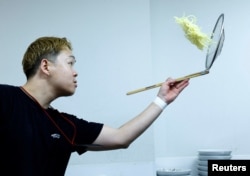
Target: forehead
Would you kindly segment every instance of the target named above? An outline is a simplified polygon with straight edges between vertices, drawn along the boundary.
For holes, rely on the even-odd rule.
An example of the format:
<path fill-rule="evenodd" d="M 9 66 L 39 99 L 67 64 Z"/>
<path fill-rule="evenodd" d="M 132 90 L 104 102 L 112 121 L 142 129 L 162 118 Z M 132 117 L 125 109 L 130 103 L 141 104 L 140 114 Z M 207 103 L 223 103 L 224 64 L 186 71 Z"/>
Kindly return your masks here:
<path fill-rule="evenodd" d="M 58 60 L 72 59 L 75 60 L 75 58 L 71 50 L 69 49 L 64 49 L 60 51 L 60 54 L 59 52 L 57 59 L 58 57 Z"/>

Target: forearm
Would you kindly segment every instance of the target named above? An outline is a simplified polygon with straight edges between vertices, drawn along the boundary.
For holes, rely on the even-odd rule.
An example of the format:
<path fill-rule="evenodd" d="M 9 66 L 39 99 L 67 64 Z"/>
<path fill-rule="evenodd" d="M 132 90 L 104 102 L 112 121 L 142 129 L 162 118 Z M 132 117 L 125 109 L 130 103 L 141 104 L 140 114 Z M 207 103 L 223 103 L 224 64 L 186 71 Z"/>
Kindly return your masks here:
<path fill-rule="evenodd" d="M 157 105 L 153 102 L 152 102 L 146 109 L 134 118 L 129 121 L 120 127 L 117 134 L 120 139 L 122 139 L 125 146 L 128 146 L 145 131 L 159 116 L 162 112 L 163 110 Z"/>
<path fill-rule="evenodd" d="M 126 148 L 137 138 L 155 121 L 160 114 L 161 114 L 162 110 L 159 106 L 154 103 L 151 103 L 146 109 L 126 123 L 120 127 L 118 128 L 113 128 L 106 125 L 105 124 L 98 138 L 94 141 L 94 145 L 95 144 L 101 145 L 98 147 L 88 147 L 88 150 L 110 150 L 115 149 Z"/>

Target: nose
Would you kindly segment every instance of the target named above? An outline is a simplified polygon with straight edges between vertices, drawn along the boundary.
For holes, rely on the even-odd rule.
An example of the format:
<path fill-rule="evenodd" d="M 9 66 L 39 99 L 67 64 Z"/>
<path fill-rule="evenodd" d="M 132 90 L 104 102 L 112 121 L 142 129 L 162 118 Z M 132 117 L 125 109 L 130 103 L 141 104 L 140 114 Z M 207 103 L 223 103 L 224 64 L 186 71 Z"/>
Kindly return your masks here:
<path fill-rule="evenodd" d="M 78 75 L 77 71 L 75 69 L 73 72 L 74 77 L 77 77 Z"/>

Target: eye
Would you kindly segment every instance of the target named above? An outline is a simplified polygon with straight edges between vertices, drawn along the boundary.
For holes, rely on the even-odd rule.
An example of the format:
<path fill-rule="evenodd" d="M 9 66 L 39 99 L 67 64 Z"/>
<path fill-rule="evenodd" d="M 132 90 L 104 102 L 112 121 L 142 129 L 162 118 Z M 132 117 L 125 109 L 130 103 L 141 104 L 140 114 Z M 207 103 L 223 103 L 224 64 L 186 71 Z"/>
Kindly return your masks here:
<path fill-rule="evenodd" d="M 74 57 L 73 56 L 69 58 L 67 58 L 67 64 L 70 64 L 68 65 L 73 66 L 74 65 L 76 61 Z"/>
<path fill-rule="evenodd" d="M 75 62 L 71 61 L 67 63 L 72 66 L 76 63 Z"/>

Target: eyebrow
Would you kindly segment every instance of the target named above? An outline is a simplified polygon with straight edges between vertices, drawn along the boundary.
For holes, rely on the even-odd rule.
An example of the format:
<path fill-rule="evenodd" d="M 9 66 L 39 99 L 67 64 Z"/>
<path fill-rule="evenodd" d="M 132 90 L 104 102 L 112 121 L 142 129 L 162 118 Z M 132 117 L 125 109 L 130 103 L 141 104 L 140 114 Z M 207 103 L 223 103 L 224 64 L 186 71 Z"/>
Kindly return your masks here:
<path fill-rule="evenodd" d="M 76 62 L 75 56 L 71 55 L 69 57 L 71 58 Z"/>

